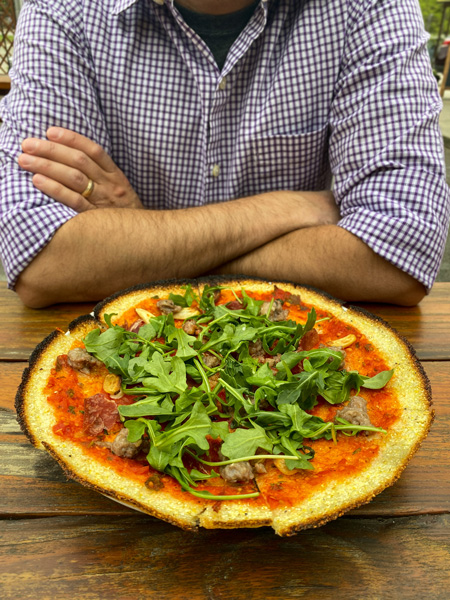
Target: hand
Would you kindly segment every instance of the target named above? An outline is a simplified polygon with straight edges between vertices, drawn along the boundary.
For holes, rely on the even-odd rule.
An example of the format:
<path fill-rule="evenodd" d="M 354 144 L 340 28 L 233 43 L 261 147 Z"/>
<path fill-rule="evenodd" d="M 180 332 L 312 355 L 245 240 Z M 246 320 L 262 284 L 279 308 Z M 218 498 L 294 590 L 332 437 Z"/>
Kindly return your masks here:
<path fill-rule="evenodd" d="M 34 174 L 32 179 L 34 186 L 48 196 L 80 213 L 92 209 L 110 207 L 143 208 L 143 205 L 124 174 L 115 164 L 102 147 L 84 136 L 60 127 L 51 127 L 47 132 L 47 140 L 32 138 L 25 139 L 22 144 L 23 153 L 17 159 L 21 168 Z M 90 181 L 94 182 L 92 192 L 85 198 L 83 194 L 88 188 Z"/>

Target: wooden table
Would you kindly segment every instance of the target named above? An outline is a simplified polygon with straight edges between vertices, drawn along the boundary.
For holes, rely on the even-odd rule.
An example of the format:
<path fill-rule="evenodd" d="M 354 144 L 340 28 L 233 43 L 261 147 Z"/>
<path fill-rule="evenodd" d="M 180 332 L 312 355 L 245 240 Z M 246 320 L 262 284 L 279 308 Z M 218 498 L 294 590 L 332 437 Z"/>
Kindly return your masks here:
<path fill-rule="evenodd" d="M 0 510 L 1 514 L 0 599 L 19 599 L 128 600 L 141 598 L 235 600 L 303 598 L 314 599 L 437 599 L 450 598 L 450 283 L 439 283 L 419 307 L 407 308 L 366 304 L 366 308 L 384 318 L 414 345 L 432 384 L 436 419 L 429 436 L 398 482 L 369 504 L 319 529 L 305 531 L 288 539 L 275 536 L 271 529 L 185 532 L 153 518 L 136 513 L 66 479 L 58 465 L 45 452 L 34 449 L 21 432 L 15 420 L 14 397 L 28 357 L 34 346 L 57 326 L 64 329 L 75 316 L 91 311 L 92 305 L 66 305 L 38 311 L 24 308 L 14 294 L 0 283 Z"/>
<path fill-rule="evenodd" d="M 6 90 L 6 91 L 10 90 L 10 88 L 11 84 L 9 75 L 4 74 L 0 74 L 0 90 Z"/>

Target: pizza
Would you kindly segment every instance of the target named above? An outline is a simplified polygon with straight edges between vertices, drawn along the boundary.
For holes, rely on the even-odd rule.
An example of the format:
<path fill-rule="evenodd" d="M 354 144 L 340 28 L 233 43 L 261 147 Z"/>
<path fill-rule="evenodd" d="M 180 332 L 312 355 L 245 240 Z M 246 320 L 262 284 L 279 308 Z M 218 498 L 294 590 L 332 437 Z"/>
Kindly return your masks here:
<path fill-rule="evenodd" d="M 97 305 L 92 313 L 72 321 L 67 332 L 56 330 L 41 343 L 32 354 L 16 397 L 17 416 L 24 432 L 35 446 L 49 451 L 71 478 L 113 499 L 185 529 L 272 526 L 278 535 L 290 535 L 305 528 L 318 526 L 370 500 L 396 480 L 428 432 L 433 417 L 429 382 L 409 343 L 381 319 L 313 289 L 287 283 L 215 277 L 138 286 L 113 295 Z"/>

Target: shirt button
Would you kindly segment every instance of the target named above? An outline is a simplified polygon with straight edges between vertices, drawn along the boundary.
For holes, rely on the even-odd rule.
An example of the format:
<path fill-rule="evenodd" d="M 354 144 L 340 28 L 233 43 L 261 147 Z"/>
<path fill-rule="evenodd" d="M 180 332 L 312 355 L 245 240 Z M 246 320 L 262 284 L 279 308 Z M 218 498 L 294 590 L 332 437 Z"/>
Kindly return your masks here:
<path fill-rule="evenodd" d="M 211 173 L 213 177 L 218 177 L 220 172 L 220 166 L 217 164 L 213 166 Z"/>
<path fill-rule="evenodd" d="M 218 87 L 219 87 L 220 90 L 224 90 L 226 86 L 227 82 L 227 81 L 226 77 L 223 77 L 219 83 Z"/>

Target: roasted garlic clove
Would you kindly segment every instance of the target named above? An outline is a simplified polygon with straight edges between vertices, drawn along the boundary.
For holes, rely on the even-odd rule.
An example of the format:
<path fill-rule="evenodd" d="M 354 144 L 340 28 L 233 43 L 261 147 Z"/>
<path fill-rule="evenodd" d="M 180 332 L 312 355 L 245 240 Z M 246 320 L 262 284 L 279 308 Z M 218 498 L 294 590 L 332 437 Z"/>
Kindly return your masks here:
<path fill-rule="evenodd" d="M 156 315 L 145 309 L 141 308 L 136 308 L 135 310 L 139 317 L 147 324 L 149 323 L 150 319 L 155 318 Z"/>
<path fill-rule="evenodd" d="M 111 395 L 118 395 L 121 390 L 121 380 L 120 376 L 113 374 L 109 373 L 105 378 L 103 382 L 103 390 L 107 393 Z"/>
<path fill-rule="evenodd" d="M 287 466 L 286 467 L 285 459 L 283 458 L 281 459 L 277 459 L 273 461 L 275 465 L 282 474 L 287 475 L 293 475 L 294 473 L 298 471 L 298 469 L 289 470 Z"/>
<path fill-rule="evenodd" d="M 338 339 L 337 339 L 331 342 L 329 342 L 328 346 L 331 347 L 342 348 L 346 348 L 353 344 L 356 340 L 356 336 L 352 334 L 350 334 L 342 338 Z"/>
<path fill-rule="evenodd" d="M 184 307 L 186 308 L 183 308 L 179 311 L 173 314 L 174 318 L 175 319 L 179 320 L 183 320 L 188 319 L 201 314 L 199 310 L 195 308 L 188 307 Z"/>

